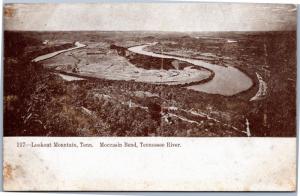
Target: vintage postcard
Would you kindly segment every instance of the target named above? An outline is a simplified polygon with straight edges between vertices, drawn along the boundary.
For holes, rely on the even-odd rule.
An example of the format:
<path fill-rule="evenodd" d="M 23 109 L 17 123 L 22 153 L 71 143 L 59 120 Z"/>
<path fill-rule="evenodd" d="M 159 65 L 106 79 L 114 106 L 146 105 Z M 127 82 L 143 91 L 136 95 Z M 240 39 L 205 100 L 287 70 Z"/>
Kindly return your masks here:
<path fill-rule="evenodd" d="M 296 191 L 296 49 L 297 5 L 287 4 L 223 3 L 156 3 L 128 3 L 4 4 L 4 44 L 3 48 L 4 92 L 4 153 L 3 164 L 4 190 L 9 191 L 207 191 Z"/>

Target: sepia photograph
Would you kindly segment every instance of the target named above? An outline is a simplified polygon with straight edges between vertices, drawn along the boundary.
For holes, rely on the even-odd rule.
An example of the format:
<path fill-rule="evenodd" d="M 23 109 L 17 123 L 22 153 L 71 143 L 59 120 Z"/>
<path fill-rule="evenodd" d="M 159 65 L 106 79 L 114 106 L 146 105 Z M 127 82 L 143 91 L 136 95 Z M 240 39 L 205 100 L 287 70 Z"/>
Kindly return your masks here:
<path fill-rule="evenodd" d="M 200 137 L 295 137 L 296 133 L 296 5 L 274 4 L 202 3 L 111 3 L 97 4 L 5 4 L 4 12 L 4 136 L 151 136 Z"/>
<path fill-rule="evenodd" d="M 127 2 L 67 3 L 7 3 L 3 5 L 3 139 L 3 190 L 8 191 L 247 191 L 297 191 L 297 121 L 296 117 L 297 49 L 297 4 L 276 3 L 140 2 Z"/>

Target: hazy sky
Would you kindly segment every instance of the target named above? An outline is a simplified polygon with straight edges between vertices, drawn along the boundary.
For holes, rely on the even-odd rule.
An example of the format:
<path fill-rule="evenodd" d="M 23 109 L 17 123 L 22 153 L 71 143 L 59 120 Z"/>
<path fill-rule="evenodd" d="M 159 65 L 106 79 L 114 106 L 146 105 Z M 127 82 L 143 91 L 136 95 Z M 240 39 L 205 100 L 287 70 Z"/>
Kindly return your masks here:
<path fill-rule="evenodd" d="M 251 4 L 217 3 L 122 3 L 80 4 L 10 4 L 5 6 L 5 30 L 38 30 L 42 31 L 53 30 L 117 30 L 125 31 L 136 30 L 164 31 L 257 31 L 280 30 L 296 30 L 296 7 L 293 5 L 271 4 Z"/>

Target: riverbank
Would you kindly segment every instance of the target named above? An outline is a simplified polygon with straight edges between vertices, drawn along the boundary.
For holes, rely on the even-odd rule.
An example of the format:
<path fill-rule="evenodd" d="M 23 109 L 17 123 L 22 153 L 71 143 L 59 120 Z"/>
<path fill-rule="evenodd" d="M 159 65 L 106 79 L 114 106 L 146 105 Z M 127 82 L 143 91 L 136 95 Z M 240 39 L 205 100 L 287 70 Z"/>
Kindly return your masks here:
<path fill-rule="evenodd" d="M 37 57 L 32 60 L 32 62 L 37 62 L 49 59 L 58 55 L 62 53 L 74 50 L 85 47 L 87 46 L 78 42 L 75 42 L 75 47 L 70 48 L 62 50 L 57 51 L 43 55 Z"/>
<path fill-rule="evenodd" d="M 220 66 L 208 63 L 203 61 L 192 59 L 173 56 L 155 53 L 143 50 L 146 47 L 150 45 L 143 45 L 141 46 L 137 46 L 128 48 L 129 51 L 140 54 L 153 57 L 161 58 L 165 58 L 169 59 L 172 58 L 189 63 L 204 68 L 208 69 L 214 72 L 214 77 L 210 81 L 196 85 L 190 86 L 187 88 L 197 91 L 199 91 L 211 94 L 218 94 L 226 96 L 231 96 L 247 90 L 253 86 L 252 78 L 250 78 L 244 73 L 234 67 L 228 67 Z"/>

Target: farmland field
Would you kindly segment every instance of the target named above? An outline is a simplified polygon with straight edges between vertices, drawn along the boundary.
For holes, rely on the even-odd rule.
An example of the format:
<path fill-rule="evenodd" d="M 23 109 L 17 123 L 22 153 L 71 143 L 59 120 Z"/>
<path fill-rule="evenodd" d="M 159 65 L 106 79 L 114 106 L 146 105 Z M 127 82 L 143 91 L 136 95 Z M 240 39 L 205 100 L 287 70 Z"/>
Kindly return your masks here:
<path fill-rule="evenodd" d="M 296 132 L 296 35 L 295 31 L 253 32 L 207 32 L 195 33 L 130 31 L 124 32 L 87 31 L 75 32 L 30 32 L 6 31 L 4 35 L 4 135 L 9 136 L 23 135 L 30 136 L 189 136 L 193 137 L 206 136 L 295 136 Z M 42 59 L 42 55 L 57 52 Z"/>

